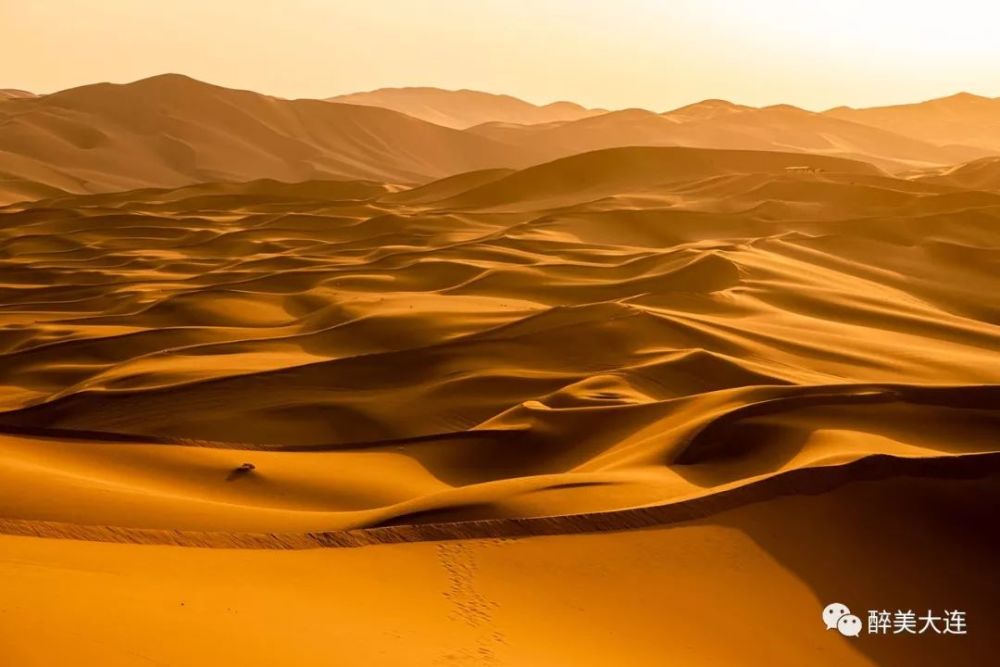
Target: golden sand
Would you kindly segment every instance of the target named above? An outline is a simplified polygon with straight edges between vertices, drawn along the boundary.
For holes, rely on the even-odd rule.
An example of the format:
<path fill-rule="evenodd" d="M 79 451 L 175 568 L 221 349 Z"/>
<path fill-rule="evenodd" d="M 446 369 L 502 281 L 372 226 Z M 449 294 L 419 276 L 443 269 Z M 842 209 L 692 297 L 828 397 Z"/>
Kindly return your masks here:
<path fill-rule="evenodd" d="M 516 132 L 540 153 L 590 148 L 566 127 L 622 120 L 607 114 L 520 130 L 497 126 L 461 132 L 384 110 L 196 87 L 181 77 L 128 86 L 100 86 L 0 103 L 39 114 L 24 134 L 0 132 L 0 140 L 33 148 L 0 163 L 9 200 L 35 198 L 0 208 L 0 568 L 6 582 L 0 608 L 0 663 L 15 665 L 452 665 L 986 664 L 992 654 L 986 620 L 997 615 L 995 516 L 1000 455 L 997 451 L 1000 168 L 994 158 L 943 167 L 945 148 L 872 148 L 886 136 L 816 113 L 800 123 L 837 123 L 859 143 L 809 153 L 620 145 L 537 164 L 502 134 Z M 831 601 L 892 608 L 959 606 L 984 625 L 965 637 L 847 639 L 823 630 L 819 610 Z M 150 134 L 157 94 L 171 110 L 199 113 L 214 124 Z M 686 109 L 675 126 L 743 115 L 714 106 Z"/>

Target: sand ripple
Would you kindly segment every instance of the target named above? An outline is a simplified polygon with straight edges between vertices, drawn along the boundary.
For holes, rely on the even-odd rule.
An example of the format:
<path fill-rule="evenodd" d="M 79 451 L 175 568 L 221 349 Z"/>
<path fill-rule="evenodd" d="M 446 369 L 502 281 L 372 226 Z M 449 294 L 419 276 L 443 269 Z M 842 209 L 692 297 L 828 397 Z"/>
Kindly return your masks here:
<path fill-rule="evenodd" d="M 399 531 L 398 527 L 537 519 L 575 531 L 586 516 L 665 516 L 732 494 L 748 503 L 765 489 L 816 488 L 867 460 L 900 475 L 916 459 L 927 476 L 959 459 L 993 469 L 1000 402 L 997 323 L 998 263 L 1000 194 L 927 180 L 895 180 L 862 163 L 812 156 L 662 148 L 601 151 L 525 170 L 476 172 L 401 193 L 368 182 L 281 184 L 271 181 L 62 198 L 0 209 L 0 495 L 5 530 L 84 536 L 209 533 L 287 535 L 279 541 L 361 529 Z M 436 529 L 406 528 L 406 535 L 430 535 Z M 244 461 L 256 466 L 250 473 L 232 473 Z M 819 160 L 814 170 L 787 169 Z"/>

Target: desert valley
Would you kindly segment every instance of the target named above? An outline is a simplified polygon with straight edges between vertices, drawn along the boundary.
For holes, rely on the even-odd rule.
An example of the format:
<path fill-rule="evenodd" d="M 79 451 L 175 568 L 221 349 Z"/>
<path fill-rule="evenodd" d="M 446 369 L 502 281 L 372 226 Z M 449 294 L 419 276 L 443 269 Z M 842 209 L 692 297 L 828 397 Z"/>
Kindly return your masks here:
<path fill-rule="evenodd" d="M 898 106 L 809 111 L 789 105 L 754 107 L 713 99 L 670 110 L 588 108 L 568 101 L 538 106 L 510 96 L 432 88 L 394 88 L 321 99 L 287 99 L 166 74 L 123 84 L 98 83 L 47 94 L 0 90 L 0 664 L 9 665 L 725 665 L 987 665 L 997 649 L 1000 476 L 1000 99 L 966 94 Z M 818 614 L 831 601 L 872 609 L 964 609 L 968 635 L 849 637 L 823 630 Z"/>

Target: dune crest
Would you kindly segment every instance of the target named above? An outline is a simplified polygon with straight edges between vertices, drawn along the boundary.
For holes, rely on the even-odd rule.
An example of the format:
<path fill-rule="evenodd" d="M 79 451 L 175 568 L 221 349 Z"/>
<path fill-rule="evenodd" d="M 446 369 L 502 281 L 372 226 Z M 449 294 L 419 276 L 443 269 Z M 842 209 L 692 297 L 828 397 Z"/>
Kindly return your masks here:
<path fill-rule="evenodd" d="M 784 104 L 755 108 L 720 100 L 707 100 L 662 113 L 639 109 L 604 111 L 564 101 L 538 107 L 513 97 L 467 90 L 451 91 L 429 88 L 385 89 L 322 100 L 289 100 L 207 84 L 178 74 L 165 74 L 126 84 L 95 84 L 41 96 L 14 90 L 0 91 L 0 204 L 50 198 L 61 193 L 102 193 L 144 188 L 173 188 L 201 183 L 270 179 L 288 182 L 324 179 L 363 179 L 409 186 L 474 171 L 521 168 L 594 150 L 643 146 L 675 146 L 814 154 L 866 161 L 892 173 L 931 170 L 996 155 L 1000 149 L 995 129 L 996 100 L 965 95 L 914 105 L 876 109 L 835 109 L 818 114 Z"/>
<path fill-rule="evenodd" d="M 17 89 L 0 89 L 0 100 L 9 99 L 21 99 L 38 97 L 33 93 L 28 91 Z"/>
<path fill-rule="evenodd" d="M 871 162 L 895 172 L 922 166 L 950 164 L 994 153 L 992 147 L 975 144 L 964 146 L 943 145 L 901 133 L 889 123 L 884 127 L 877 127 L 837 116 L 814 113 L 786 105 L 752 108 L 717 100 L 710 100 L 661 114 L 639 109 L 616 111 L 577 120 L 535 125 L 518 125 L 506 123 L 488 123 L 468 130 L 482 136 L 541 152 L 552 158 L 598 149 L 626 146 L 677 146 L 822 154 Z"/>
<path fill-rule="evenodd" d="M 245 181 L 267 178 L 285 181 L 325 179 L 363 179 L 412 184 L 478 168 L 526 165 L 530 160 L 491 140 L 428 123 L 392 110 L 307 100 L 285 100 L 204 83 L 172 73 L 126 84 L 93 84 L 32 99 L 0 100 L 0 192 L 9 201 L 50 196 L 43 188 L 79 193 L 119 191 L 147 187 L 173 187 L 215 181 Z"/>
<path fill-rule="evenodd" d="M 124 530 L 257 534 L 297 534 L 584 516 L 668 516 L 686 516 L 686 509 L 799 485 L 827 487 L 832 475 L 889 458 L 887 475 L 914 465 L 933 477 L 960 459 L 993 462 L 998 424 L 997 306 L 980 295 L 1000 290 L 994 270 L 1000 195 L 925 178 L 899 179 L 867 163 L 829 156 L 667 147 L 600 150 L 517 171 L 479 170 L 407 190 L 371 181 L 247 182 L 56 198 L 4 208 L 0 239 L 3 254 L 0 425 L 0 499 L 19 535 L 34 525 L 103 526 Z M 52 506 L 56 492 L 73 502 Z"/>
<path fill-rule="evenodd" d="M 990 665 L 997 609 L 995 509 L 1000 503 L 1000 271 L 1000 161 L 990 133 L 993 100 L 964 95 L 914 106 L 814 113 L 784 103 L 758 109 L 713 98 L 670 111 L 586 109 L 568 102 L 545 106 L 468 90 L 387 89 L 326 100 L 287 100 L 163 74 L 127 84 L 94 84 L 42 96 L 0 90 L 0 576 L 0 663 L 14 665 L 379 666 L 622 665 Z M 825 630 L 820 611 L 833 600 L 855 609 L 960 609 L 969 615 L 965 637 L 847 637 Z"/>
<path fill-rule="evenodd" d="M 588 109 L 571 102 L 555 102 L 544 105 L 535 105 L 508 95 L 501 95 L 469 90 L 454 91 L 427 87 L 408 87 L 404 88 L 384 88 L 372 91 L 348 94 L 327 98 L 331 102 L 388 108 L 436 124 L 457 129 L 464 129 L 487 122 L 531 124 L 573 120 L 603 113 L 602 109 Z"/>
<path fill-rule="evenodd" d="M 1000 150 L 1000 98 L 992 98 L 966 93 L 952 95 L 919 103 L 856 109 L 848 107 L 840 107 L 826 111 L 827 115 L 886 129 L 942 145 L 973 146 L 984 148 L 994 155 Z"/>

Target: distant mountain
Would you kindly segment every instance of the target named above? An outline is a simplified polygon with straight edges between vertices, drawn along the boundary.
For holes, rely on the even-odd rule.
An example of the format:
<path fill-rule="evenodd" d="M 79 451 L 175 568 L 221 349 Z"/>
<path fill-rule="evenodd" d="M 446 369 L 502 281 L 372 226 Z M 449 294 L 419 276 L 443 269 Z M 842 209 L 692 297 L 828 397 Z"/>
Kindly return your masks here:
<path fill-rule="evenodd" d="M 713 98 L 660 114 L 637 108 L 606 112 L 564 102 L 539 107 L 509 96 L 425 88 L 386 89 L 325 100 L 289 100 L 211 85 L 171 73 L 123 85 L 99 83 L 43 96 L 8 90 L 0 92 L 0 203 L 80 193 L 114 192 L 142 188 L 173 188 L 200 183 L 255 181 L 359 180 L 412 185 L 469 172 L 484 172 L 467 179 L 498 178 L 499 170 L 518 169 L 590 151 L 622 147 L 683 147 L 788 152 L 862 160 L 892 172 L 933 177 L 945 175 L 944 167 L 1000 154 L 1000 100 L 964 94 L 913 105 L 867 109 L 838 108 L 819 114 L 783 104 L 759 109 Z M 993 182 L 995 167 L 986 162 L 947 177 Z M 460 178 L 408 197 L 433 197 L 467 182 Z"/>
<path fill-rule="evenodd" d="M 837 107 L 824 113 L 829 116 L 882 128 L 938 144 L 973 146 L 1000 152 L 1000 98 L 991 98 L 965 93 L 912 104 L 857 109 L 848 107 Z"/>
<path fill-rule="evenodd" d="M 682 123 L 701 121 L 736 113 L 740 113 L 754 108 L 737 104 L 725 100 L 715 99 L 709 99 L 678 108 L 672 111 L 666 112 L 660 116 Z"/>
<path fill-rule="evenodd" d="M 28 91 L 16 89 L 0 89 L 0 100 L 9 99 L 32 98 L 37 97 L 35 94 Z"/>
<path fill-rule="evenodd" d="M 386 88 L 328 98 L 334 102 L 378 107 L 390 109 L 443 126 L 462 129 L 489 122 L 531 124 L 573 120 L 604 113 L 602 109 L 587 109 L 572 102 L 557 102 L 542 106 L 535 105 L 514 97 L 469 90 L 448 90 L 426 87 L 408 87 L 404 88 Z"/>
<path fill-rule="evenodd" d="M 94 84 L 32 99 L 0 100 L 0 190 L 5 201 L 51 194 L 61 189 L 72 193 L 101 192 L 148 187 L 174 187 L 201 182 L 242 181 L 266 178 L 288 181 L 340 178 L 416 183 L 462 172 L 489 167 L 515 167 L 530 164 L 524 153 L 484 137 L 442 127 L 391 110 L 309 100 L 286 100 L 207 84 L 179 75 L 163 75 L 127 84 Z"/>
<path fill-rule="evenodd" d="M 617 111 L 574 121 L 540 125 L 486 124 L 468 130 L 485 137 L 538 151 L 552 159 L 584 151 L 623 146 L 682 146 L 750 150 L 790 151 L 838 156 L 869 161 L 891 170 L 899 170 L 916 166 L 950 164 L 979 157 L 989 151 L 941 146 L 881 129 L 785 105 L 760 108 L 746 107 L 719 100 L 710 100 L 662 114 L 636 109 Z"/>

